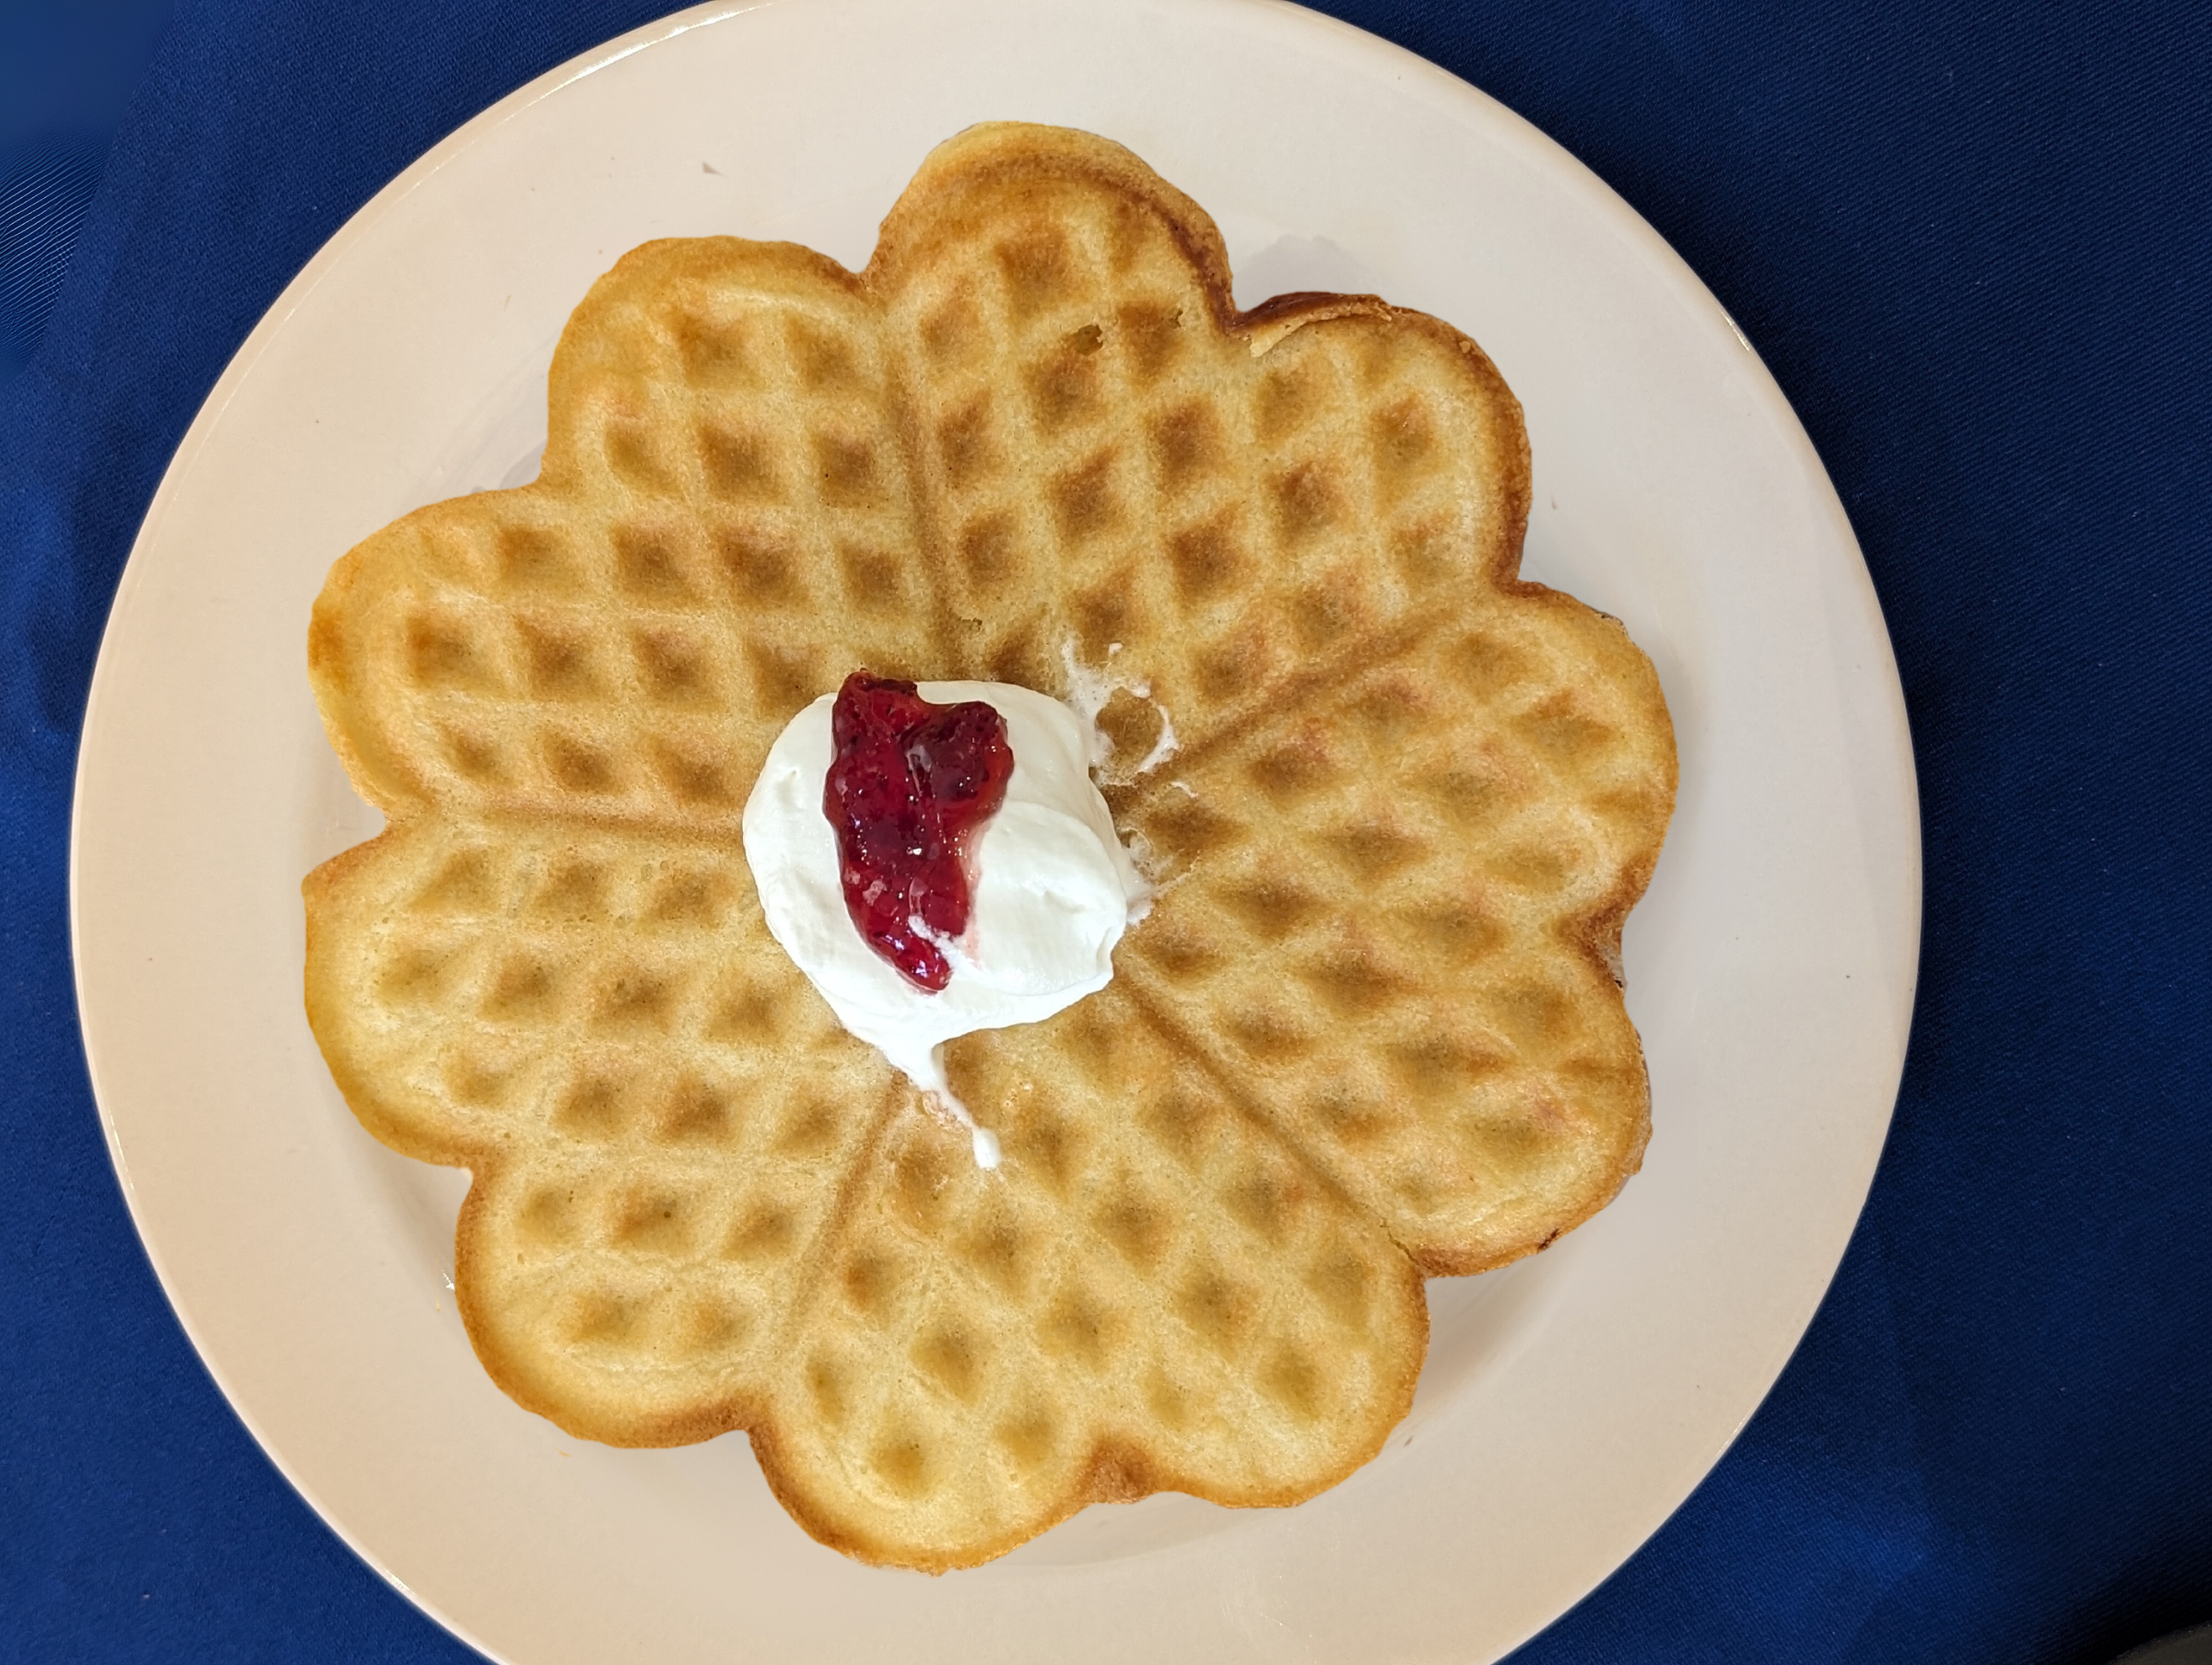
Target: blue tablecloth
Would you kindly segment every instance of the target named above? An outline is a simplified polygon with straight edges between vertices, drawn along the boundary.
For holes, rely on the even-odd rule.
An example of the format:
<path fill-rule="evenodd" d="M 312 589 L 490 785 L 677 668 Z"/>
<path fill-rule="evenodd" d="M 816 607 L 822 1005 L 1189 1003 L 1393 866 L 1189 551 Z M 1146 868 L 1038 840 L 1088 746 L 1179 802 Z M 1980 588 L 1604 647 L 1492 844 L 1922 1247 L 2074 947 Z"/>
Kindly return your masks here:
<path fill-rule="evenodd" d="M 2212 1612 L 2212 1095 L 2206 1090 L 2212 563 L 2212 9 L 2200 5 L 1900 6 L 1892 0 L 1488 0 L 1464 5 L 1335 0 L 1329 8 L 1432 58 L 1508 102 L 1591 163 L 1681 252 L 1747 331 L 1802 416 L 1855 523 L 1892 629 L 1916 735 L 1925 828 L 1926 935 L 1912 1051 L 1889 1145 L 1848 1258 L 1802 1349 L 1735 1447 L 1673 1520 L 1618 1575 L 1524 1652 L 1524 1661 L 1933 1661 L 2086 1665 Z M 0 406 L 0 1155 L 9 1190 L 0 1215 L 0 1655 L 8 1659 L 452 1660 L 471 1657 L 356 1561 L 281 1482 L 223 1403 L 161 1299 L 108 1167 L 74 1025 L 64 882 L 71 770 L 87 683 L 115 578 L 172 450 L 232 352 L 302 263 L 375 190 L 441 135 L 527 78 L 665 8 L 650 0 L 184 1 L 117 141 L 41 346 Z"/>

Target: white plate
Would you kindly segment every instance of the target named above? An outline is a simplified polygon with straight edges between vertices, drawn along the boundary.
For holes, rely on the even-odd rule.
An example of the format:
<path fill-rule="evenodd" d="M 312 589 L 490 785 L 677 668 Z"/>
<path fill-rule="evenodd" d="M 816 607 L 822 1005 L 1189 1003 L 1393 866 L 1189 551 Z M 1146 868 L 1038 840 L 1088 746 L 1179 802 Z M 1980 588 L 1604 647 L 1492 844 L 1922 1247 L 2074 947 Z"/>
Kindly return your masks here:
<path fill-rule="evenodd" d="M 80 1014 L 114 1163 L 168 1296 L 218 1381 L 278 1466 L 352 1546 L 425 1608 L 488 1652 L 515 1661 L 802 1659 L 1490 1659 L 1553 1619 L 1618 1565 L 1702 1477 L 1774 1380 L 1837 1264 L 1884 1138 L 1908 1033 L 1920 917 L 1916 798 L 1902 700 L 1875 593 L 1824 470 L 1773 382 L 1717 304 L 1654 233 L 1578 163 L 1500 106 L 1415 57 L 1317 16 L 1253 0 L 797 0 L 672 18 L 544 76 L 459 130 L 374 198 L 301 273 L 240 351 L 178 451 L 124 573 L 91 690 L 76 790 L 72 892 Z M 303 674 L 307 609 L 335 556 L 422 501 L 529 475 L 544 428 L 542 373 L 561 322 L 598 272 L 642 239 L 717 231 L 795 239 L 860 264 L 880 216 L 934 142 L 993 116 L 1077 124 L 1127 143 L 1221 221 L 1247 302 L 1281 288 L 1371 288 L 1449 319 L 1482 341 L 1526 405 L 1537 483 L 1525 569 L 1621 616 L 1658 664 L 1678 731 L 1683 792 L 1658 878 L 1627 929 L 1630 1002 L 1652 1064 L 1656 1130 L 1646 1167 L 1612 1208 L 1547 1254 L 1486 1279 L 1430 1284 L 1435 1340 L 1414 1413 L 1382 1457 L 1336 1490 L 1290 1512 L 1228 1512 L 1180 1496 L 1092 1510 L 989 1568 L 936 1580 L 861 1568 L 812 1543 L 770 1498 L 742 1438 L 654 1453 L 580 1445 L 503 1399 L 472 1358 L 445 1282 L 460 1178 L 384 1153 L 347 1113 L 302 1020 L 300 875 L 375 828 L 325 746 Z"/>

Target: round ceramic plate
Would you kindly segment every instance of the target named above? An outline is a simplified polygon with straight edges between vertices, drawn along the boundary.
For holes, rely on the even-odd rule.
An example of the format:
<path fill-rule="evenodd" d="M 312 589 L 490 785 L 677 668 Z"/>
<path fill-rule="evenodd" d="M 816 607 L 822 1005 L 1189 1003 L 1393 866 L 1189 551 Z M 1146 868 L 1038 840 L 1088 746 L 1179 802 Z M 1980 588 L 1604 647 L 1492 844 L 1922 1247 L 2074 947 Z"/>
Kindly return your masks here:
<path fill-rule="evenodd" d="M 1703 1476 L 1776 1378 L 1836 1267 L 1883 1142 L 1907 1040 L 1919 922 L 1917 805 L 1901 691 L 1869 578 L 1821 465 L 1774 383 L 1718 305 L 1653 231 L 1572 158 L 1483 95 L 1397 49 L 1306 12 L 1248 0 L 790 0 L 674 17 L 545 76 L 465 126 L 382 192 L 304 269 L 237 355 L 177 453 L 130 559 L 102 647 L 83 739 L 72 852 L 75 947 L 85 1041 L 116 1168 L 163 1284 L 209 1368 L 274 1460 L 350 1544 L 424 1608 L 490 1654 L 516 1662 L 730 1659 L 1492 1659 L 1553 1619 L 1614 1569 Z M 1612 1207 L 1546 1254 L 1484 1278 L 1431 1284 L 1435 1339 L 1414 1411 L 1380 1458 L 1296 1510 L 1231 1512 L 1178 1495 L 1090 1510 L 996 1564 L 941 1579 L 862 1568 L 815 1544 L 774 1504 L 741 1436 L 673 1451 L 619 1451 L 578 1442 L 504 1400 L 475 1363 L 447 1282 L 460 1177 L 387 1154 L 354 1123 L 301 1014 L 302 874 L 377 829 L 326 746 L 305 680 L 305 621 L 330 562 L 370 532 L 426 500 L 530 477 L 544 431 L 543 376 L 562 322 L 596 275 L 641 240 L 710 232 L 796 240 L 860 265 L 880 217 L 933 144 L 987 117 L 1065 123 L 1124 141 L 1218 217 L 1246 302 L 1288 288 L 1368 289 L 1445 318 L 1482 342 L 1526 406 L 1536 483 L 1525 570 L 1621 617 L 1657 663 L 1679 734 L 1682 793 L 1659 874 L 1626 932 L 1629 1002 L 1650 1057 L 1656 1128 L 1646 1167 Z"/>

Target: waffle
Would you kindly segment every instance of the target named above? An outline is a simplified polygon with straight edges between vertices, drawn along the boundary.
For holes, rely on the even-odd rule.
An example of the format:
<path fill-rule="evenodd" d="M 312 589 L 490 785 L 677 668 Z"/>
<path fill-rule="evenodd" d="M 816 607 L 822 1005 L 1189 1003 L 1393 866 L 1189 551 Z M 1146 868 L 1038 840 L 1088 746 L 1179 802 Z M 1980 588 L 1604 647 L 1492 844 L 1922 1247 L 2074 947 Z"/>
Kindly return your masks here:
<path fill-rule="evenodd" d="M 473 1171 L 455 1248 L 461 1308 L 479 1357 L 509 1394 L 577 1435 L 627 1446 L 682 1443 L 744 1427 L 777 1495 L 810 1533 L 862 1559 L 939 1571 L 991 1559 L 1087 1504 L 1173 1488 L 1236 1506 L 1296 1503 L 1365 1462 L 1407 1407 L 1427 1341 L 1421 1276 L 1475 1272 L 1539 1249 L 1605 1204 L 1639 1163 L 1649 1126 L 1645 1072 L 1619 996 L 1618 931 L 1654 863 L 1675 790 L 1671 730 L 1653 670 L 1615 621 L 1516 576 L 1529 482 L 1519 406 L 1478 348 L 1444 324 L 1365 297 L 1289 296 L 1239 314 L 1217 229 L 1197 207 L 1117 146 L 1064 130 L 996 124 L 941 146 L 899 200 L 862 274 L 795 247 L 718 239 L 648 243 L 599 281 L 571 321 L 551 370 L 549 441 L 537 482 L 419 510 L 339 560 L 312 616 L 310 670 L 333 745 L 389 828 L 308 877 L 307 1009 L 334 1075 L 365 1127 L 401 1152 Z M 1160 889 L 1105 990 L 1045 1022 L 952 1042 L 951 1085 L 1005 1151 L 994 1174 L 875 1051 L 850 1038 L 767 933 L 738 840 L 738 814 L 769 745 L 793 713 L 860 665 L 884 676 L 1016 681 L 1065 698 L 1112 675 L 1103 790 Z"/>

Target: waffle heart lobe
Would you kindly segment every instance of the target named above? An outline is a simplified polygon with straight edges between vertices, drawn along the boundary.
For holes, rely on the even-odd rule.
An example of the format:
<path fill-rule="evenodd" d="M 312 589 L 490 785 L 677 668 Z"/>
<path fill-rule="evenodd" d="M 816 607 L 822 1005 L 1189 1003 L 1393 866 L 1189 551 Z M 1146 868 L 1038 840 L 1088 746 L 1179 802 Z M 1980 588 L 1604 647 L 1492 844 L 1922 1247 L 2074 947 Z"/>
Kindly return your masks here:
<path fill-rule="evenodd" d="M 398 1150 L 473 1169 L 456 1248 L 463 1311 L 486 1367 L 515 1399 L 587 1437 L 664 1445 L 747 1427 L 776 1493 L 814 1534 L 864 1558 L 941 1570 L 998 1554 L 1088 1502 L 1171 1487 L 1236 1504 L 1296 1502 L 1366 1461 L 1407 1405 L 1427 1336 L 1419 1274 L 1476 1271 L 1539 1248 L 1608 1201 L 1641 1156 L 1649 1096 L 1614 972 L 1620 925 L 1654 864 L 1675 788 L 1671 731 L 1651 667 L 1615 622 L 1516 576 L 1529 473 L 1519 408 L 1485 357 L 1448 326 L 1363 297 L 1292 297 L 1240 315 L 1212 222 L 1126 151 L 1084 134 L 1008 125 L 971 130 L 932 153 L 858 276 L 803 249 L 722 238 L 646 244 L 594 286 L 556 354 L 539 481 L 429 507 L 378 533 L 335 567 L 311 626 L 311 672 L 334 745 L 391 828 L 309 877 L 308 1011 L 335 1075 L 365 1126 Z M 1009 680 L 1065 695 L 1072 660 L 1115 672 L 1108 799 L 1164 881 L 1106 991 L 1043 1024 L 954 1043 L 953 1083 L 1007 1153 L 991 1178 L 873 1052 L 847 1037 L 762 928 L 735 821 L 765 749 L 793 712 L 860 664 L 886 676 Z"/>

